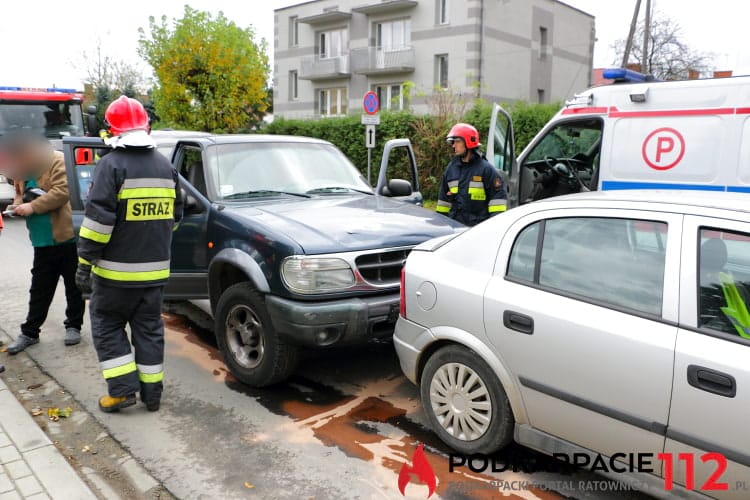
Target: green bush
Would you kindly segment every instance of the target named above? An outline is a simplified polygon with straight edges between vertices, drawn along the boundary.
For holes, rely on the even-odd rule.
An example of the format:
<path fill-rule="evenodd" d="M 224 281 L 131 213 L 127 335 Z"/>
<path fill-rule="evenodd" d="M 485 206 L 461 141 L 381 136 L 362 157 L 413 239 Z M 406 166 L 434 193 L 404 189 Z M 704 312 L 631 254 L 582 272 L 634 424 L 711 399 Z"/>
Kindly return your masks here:
<path fill-rule="evenodd" d="M 402 112 L 381 112 L 381 122 L 377 129 L 377 146 L 372 153 L 372 182 L 375 183 L 385 142 L 395 138 L 410 138 L 418 161 L 421 190 L 426 199 L 434 199 L 445 167 L 451 158 L 451 150 L 444 141 L 448 130 L 432 116 Z M 359 115 L 311 120 L 302 120 L 278 118 L 263 127 L 259 132 L 269 134 L 313 137 L 329 141 L 335 145 L 366 175 L 367 163 L 367 152 L 364 141 L 365 126 L 361 125 Z M 560 104 L 532 104 L 518 102 L 506 107 L 513 119 L 517 154 L 524 148 L 559 109 Z M 485 143 L 488 134 L 492 105 L 484 101 L 478 101 L 461 119 L 476 126 Z M 399 164 L 394 176 L 405 175 L 404 166 Z"/>

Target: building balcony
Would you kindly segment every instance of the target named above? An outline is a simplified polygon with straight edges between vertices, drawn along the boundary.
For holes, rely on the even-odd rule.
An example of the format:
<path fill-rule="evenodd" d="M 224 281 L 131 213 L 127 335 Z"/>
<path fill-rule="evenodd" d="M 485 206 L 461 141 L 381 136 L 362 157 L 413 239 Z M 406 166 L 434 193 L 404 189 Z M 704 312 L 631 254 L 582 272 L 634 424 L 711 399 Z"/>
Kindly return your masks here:
<path fill-rule="evenodd" d="M 307 80 L 317 80 L 346 77 L 350 75 L 349 62 L 349 55 L 345 55 L 333 57 L 322 57 L 318 55 L 302 57 L 299 78 Z"/>
<path fill-rule="evenodd" d="M 365 75 L 386 74 L 391 74 L 413 72 L 415 68 L 415 50 L 410 47 L 395 49 L 387 49 L 375 47 L 367 47 L 349 51 L 352 63 L 352 72 Z"/>

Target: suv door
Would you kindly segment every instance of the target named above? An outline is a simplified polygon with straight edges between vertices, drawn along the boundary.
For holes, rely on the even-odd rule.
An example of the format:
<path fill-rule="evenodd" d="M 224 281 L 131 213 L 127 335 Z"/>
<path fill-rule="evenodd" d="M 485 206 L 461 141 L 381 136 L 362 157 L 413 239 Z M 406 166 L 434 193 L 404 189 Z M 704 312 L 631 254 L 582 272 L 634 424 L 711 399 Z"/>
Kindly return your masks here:
<path fill-rule="evenodd" d="M 165 289 L 165 298 L 170 300 L 181 299 L 199 299 L 208 297 L 206 273 L 207 273 L 206 253 L 206 230 L 210 204 L 182 177 L 180 182 L 186 196 L 183 201 L 195 200 L 194 204 L 186 205 L 183 220 L 173 233 L 171 270 L 170 279 Z M 63 150 L 75 231 L 77 235 L 83 220 L 86 200 L 97 162 L 111 149 L 99 138 L 77 137 L 68 137 L 63 139 Z"/>
<path fill-rule="evenodd" d="M 485 292 L 484 322 L 490 342 L 517 381 L 531 427 L 604 455 L 632 452 L 662 453 L 669 408 L 677 312 L 677 280 L 678 282 L 681 215 L 596 208 L 543 211 L 517 220 L 503 238 L 492 278 Z"/>
<path fill-rule="evenodd" d="M 750 301 L 750 223 L 703 217 L 685 216 L 682 260 L 685 264 L 680 283 L 681 291 L 679 329 L 677 337 L 672 398 L 665 452 L 673 454 L 674 482 L 718 498 L 747 498 L 750 485 L 750 437 L 748 432 L 750 400 L 750 326 L 747 313 Z M 693 478 L 687 471 L 687 460 L 692 461 L 694 469 Z M 715 489 L 718 483 L 726 483 L 726 490 Z M 678 453 L 688 454 L 680 461 Z M 716 481 L 707 484 L 709 477 Z M 731 317 L 739 319 L 735 325 Z"/>
<path fill-rule="evenodd" d="M 388 141 L 384 147 L 377 183 L 375 190 L 377 195 L 390 197 L 412 204 L 421 205 L 423 201 L 419 186 L 419 180 L 415 154 L 409 139 L 394 139 Z M 410 188 L 411 193 L 407 187 L 407 183 Z"/>
<path fill-rule="evenodd" d="M 514 134 L 511 115 L 498 104 L 494 103 L 492 112 L 487 143 L 487 160 L 497 168 L 505 184 L 508 197 L 509 206 L 514 207 L 518 205 L 518 199 L 516 187 L 517 181 Z"/>

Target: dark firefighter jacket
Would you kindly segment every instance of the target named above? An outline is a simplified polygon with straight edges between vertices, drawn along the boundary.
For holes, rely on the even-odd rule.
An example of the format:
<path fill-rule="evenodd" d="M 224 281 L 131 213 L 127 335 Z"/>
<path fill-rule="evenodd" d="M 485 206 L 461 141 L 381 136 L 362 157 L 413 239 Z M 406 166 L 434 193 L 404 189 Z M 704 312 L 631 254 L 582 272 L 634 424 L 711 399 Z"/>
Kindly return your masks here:
<path fill-rule="evenodd" d="M 498 172 L 491 164 L 475 151 L 469 163 L 463 163 L 460 158 L 456 157 L 450 162 L 443 177 L 438 198 L 437 212 L 442 213 L 468 226 L 473 226 L 498 213 L 505 211 L 507 207 L 507 197 L 505 187 Z"/>
<path fill-rule="evenodd" d="M 92 265 L 92 273 L 96 279 L 110 286 L 127 287 L 145 287 L 165 284 L 169 276 L 172 231 L 182 216 L 182 206 L 177 173 L 168 160 L 153 148 L 116 148 L 100 160 L 95 170 L 85 209 L 85 217 L 80 231 L 78 244 L 79 262 Z"/>

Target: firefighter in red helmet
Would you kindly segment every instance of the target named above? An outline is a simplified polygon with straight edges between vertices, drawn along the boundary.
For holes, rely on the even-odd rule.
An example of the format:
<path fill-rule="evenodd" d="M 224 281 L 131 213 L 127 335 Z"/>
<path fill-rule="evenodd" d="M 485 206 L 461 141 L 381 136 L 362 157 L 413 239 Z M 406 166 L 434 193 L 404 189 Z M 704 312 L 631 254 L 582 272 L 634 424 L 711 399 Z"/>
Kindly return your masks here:
<path fill-rule="evenodd" d="M 465 123 L 458 123 L 451 128 L 446 139 L 453 149 L 454 157 L 448 165 L 442 180 L 438 198 L 437 211 L 466 225 L 473 226 L 507 209 L 507 198 L 505 186 L 498 172 L 482 155 L 479 150 L 480 143 L 477 128 Z"/>
<path fill-rule="evenodd" d="M 105 114 L 112 136 L 108 143 L 114 149 L 97 163 L 89 193 L 78 244 L 79 261 L 76 282 L 83 291 L 91 293 L 90 306 L 92 336 L 103 374 L 108 386 L 108 395 L 100 397 L 99 404 L 101 411 L 114 412 L 134 404 L 137 391 L 149 411 L 158 411 L 162 395 L 164 335 L 161 313 L 164 286 L 169 276 L 172 231 L 182 216 L 182 206 L 177 174 L 169 161 L 156 150 L 154 141 L 149 134 L 149 123 L 146 111 L 137 100 L 121 96 L 108 107 Z M 131 339 L 126 334 L 125 325 L 130 325 Z"/>

